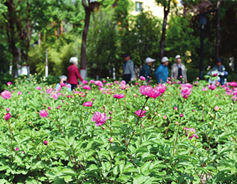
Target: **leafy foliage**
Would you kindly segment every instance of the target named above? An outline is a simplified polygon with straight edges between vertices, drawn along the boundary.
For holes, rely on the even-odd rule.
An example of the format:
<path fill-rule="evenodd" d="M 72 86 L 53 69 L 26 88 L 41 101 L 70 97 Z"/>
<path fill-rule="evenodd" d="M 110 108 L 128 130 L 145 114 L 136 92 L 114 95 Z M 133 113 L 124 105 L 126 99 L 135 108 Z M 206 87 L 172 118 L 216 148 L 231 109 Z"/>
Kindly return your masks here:
<path fill-rule="evenodd" d="M 118 82 L 104 81 L 105 86 L 100 89 L 93 83 L 89 84 L 92 90 L 87 91 L 81 86 L 74 92 L 69 92 L 64 88 L 58 92 L 46 85 L 44 78 L 38 84 L 35 76 L 31 76 L 30 79 L 23 78 L 15 81 L 15 85 L 8 86 L 7 90 L 11 91 L 11 99 L 0 98 L 0 110 L 2 119 L 0 129 L 1 134 L 0 139 L 0 182 L 5 183 L 130 183 L 193 183 L 208 182 L 213 183 L 217 182 L 230 183 L 236 179 L 236 166 L 235 162 L 237 155 L 236 148 L 236 102 L 231 100 L 231 96 L 225 94 L 226 89 L 231 90 L 231 86 L 224 88 L 217 86 L 215 90 L 202 91 L 208 84 L 204 82 L 196 82 L 192 87 L 192 94 L 185 100 L 180 93 L 180 85 L 168 85 L 164 94 L 156 99 L 149 99 L 139 93 L 138 86 L 142 85 L 142 81 L 137 81 L 140 85 L 131 87 L 127 85 L 125 90 L 120 89 L 123 85 Z M 96 126 L 91 120 L 93 113 L 98 111 L 106 114 L 110 117 L 103 126 Z M 189 133 L 185 132 L 184 127 L 195 128 L 198 138 L 189 139 Z M 146 109 L 145 117 L 139 118 L 134 112 L 139 109 Z M 51 107 L 46 118 L 40 117 L 39 112 L 43 109 L 47 109 Z M 114 93 L 124 94 L 125 98 L 119 99 L 113 98 Z M 82 106 L 84 102 L 90 101 L 94 98 L 92 107 Z M 4 118 L 7 109 L 12 114 L 7 122 Z M 59 95 L 56 100 L 50 97 L 53 93 Z M 23 94 L 18 94 L 19 90 Z"/>

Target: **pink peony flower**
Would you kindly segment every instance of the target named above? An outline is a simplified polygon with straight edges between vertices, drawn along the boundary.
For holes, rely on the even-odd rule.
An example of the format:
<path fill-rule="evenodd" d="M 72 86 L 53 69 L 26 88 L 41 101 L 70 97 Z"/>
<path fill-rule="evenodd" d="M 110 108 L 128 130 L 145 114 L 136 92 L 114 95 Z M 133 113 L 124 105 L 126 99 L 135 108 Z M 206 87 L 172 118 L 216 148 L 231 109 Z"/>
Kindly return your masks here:
<path fill-rule="evenodd" d="M 147 79 L 143 76 L 140 76 L 140 80 L 146 81 L 145 80 Z"/>
<path fill-rule="evenodd" d="M 7 82 L 8 87 L 9 86 L 12 85 L 12 82 Z"/>
<path fill-rule="evenodd" d="M 237 87 L 237 82 L 229 82 L 228 85 L 233 87 Z"/>
<path fill-rule="evenodd" d="M 53 89 L 54 88 L 50 88 L 45 91 L 49 94 L 52 93 Z"/>
<path fill-rule="evenodd" d="M 17 149 L 16 147 L 15 151 L 19 151 L 19 147 L 17 145 Z"/>
<path fill-rule="evenodd" d="M 216 105 L 214 108 L 215 111 L 218 111 L 219 109 L 218 105 L 217 107 Z"/>
<path fill-rule="evenodd" d="M 165 85 L 161 84 L 160 84 L 154 88 L 157 90 L 161 93 L 161 95 L 165 92 L 167 87 Z"/>
<path fill-rule="evenodd" d="M 83 85 L 83 89 L 87 90 L 91 90 L 91 87 L 89 85 L 85 85 L 84 87 Z"/>
<path fill-rule="evenodd" d="M 146 112 L 147 111 L 143 110 L 140 109 L 136 111 L 135 114 L 140 118 L 144 117 Z"/>
<path fill-rule="evenodd" d="M 85 80 L 84 79 L 82 83 L 86 85 L 87 84 L 89 83 Z"/>
<path fill-rule="evenodd" d="M 192 139 L 194 137 L 199 138 L 199 136 L 198 136 L 195 134 L 193 134 L 197 131 L 193 128 L 188 128 L 184 127 L 185 133 L 186 131 L 186 136 L 189 136 L 189 139 Z"/>
<path fill-rule="evenodd" d="M 114 94 L 113 97 L 119 99 L 124 98 L 124 94 Z"/>
<path fill-rule="evenodd" d="M 198 80 L 199 80 L 199 77 L 195 78 Z"/>
<path fill-rule="evenodd" d="M 181 88 L 187 87 L 188 88 L 192 88 L 194 86 L 188 83 L 185 84 L 181 84 Z"/>
<path fill-rule="evenodd" d="M 48 110 L 51 110 L 51 107 L 49 105 Z"/>
<path fill-rule="evenodd" d="M 46 139 L 43 143 L 45 144 L 43 145 L 47 145 L 48 143 L 48 141 Z"/>
<path fill-rule="evenodd" d="M 44 110 L 42 110 L 39 112 L 40 116 L 44 118 L 48 116 L 48 112 L 47 111 L 43 109 Z"/>
<path fill-rule="evenodd" d="M 10 109 L 11 108 L 6 108 L 6 112 L 7 110 L 9 113 Z"/>
<path fill-rule="evenodd" d="M 1 94 L 2 98 L 6 99 L 10 99 L 11 97 L 11 92 L 6 90 L 4 90 Z"/>
<path fill-rule="evenodd" d="M 155 90 L 153 87 L 149 86 L 140 86 L 140 90 L 139 88 L 141 94 L 143 95 L 154 99 L 157 98 L 157 97 L 162 95 L 164 93 L 159 92 L 162 91 L 162 90 L 156 88 Z"/>
<path fill-rule="evenodd" d="M 183 117 L 185 115 L 181 114 L 180 113 L 180 117 Z"/>
<path fill-rule="evenodd" d="M 177 111 L 177 107 L 174 107 L 174 110 Z"/>
<path fill-rule="evenodd" d="M 215 90 L 216 86 L 211 84 L 211 85 L 208 86 L 208 89 Z"/>
<path fill-rule="evenodd" d="M 37 90 L 41 90 L 41 87 L 37 86 L 39 87 L 34 88 Z"/>
<path fill-rule="evenodd" d="M 232 97 L 231 99 L 234 101 L 237 101 L 237 96 L 235 95 L 233 96 Z"/>
<path fill-rule="evenodd" d="M 100 81 L 95 81 L 94 84 L 100 87 L 104 86 L 102 85 L 104 84 Z"/>
<path fill-rule="evenodd" d="M 18 91 L 18 92 L 19 97 L 22 93 L 21 91 Z"/>
<path fill-rule="evenodd" d="M 106 80 L 103 80 L 103 83 L 106 83 Z"/>
<path fill-rule="evenodd" d="M 100 126 L 104 124 L 107 120 L 108 118 L 105 113 L 95 112 L 91 120 L 91 121 L 95 122 L 96 127 L 97 126 Z"/>
<path fill-rule="evenodd" d="M 11 118 L 11 114 L 8 112 L 5 116 L 5 120 L 7 121 Z"/>
<path fill-rule="evenodd" d="M 55 100 L 59 99 L 58 98 L 58 95 L 55 93 L 54 93 L 51 95 L 49 96 Z"/>
<path fill-rule="evenodd" d="M 191 93 L 191 88 L 185 87 L 183 89 L 182 87 L 181 93 L 182 97 L 186 99 L 188 98 L 188 97 Z"/>
<path fill-rule="evenodd" d="M 94 83 L 95 81 L 94 80 L 90 80 L 90 83 Z"/>
<path fill-rule="evenodd" d="M 122 85 L 126 85 L 126 81 L 123 80 L 119 83 Z"/>
<path fill-rule="evenodd" d="M 89 102 L 85 102 L 84 101 L 83 106 L 89 107 L 92 107 L 93 104 L 92 101 L 87 101 Z"/>
<path fill-rule="evenodd" d="M 208 90 L 204 87 L 203 86 L 202 91 L 206 91 Z"/>

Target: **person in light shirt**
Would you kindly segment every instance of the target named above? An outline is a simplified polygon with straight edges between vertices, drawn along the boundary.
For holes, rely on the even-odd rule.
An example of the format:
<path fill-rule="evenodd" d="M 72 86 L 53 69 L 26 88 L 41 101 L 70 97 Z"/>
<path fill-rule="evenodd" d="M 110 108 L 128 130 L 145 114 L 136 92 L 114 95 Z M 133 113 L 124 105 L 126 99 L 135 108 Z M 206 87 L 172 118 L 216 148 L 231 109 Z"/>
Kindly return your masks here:
<path fill-rule="evenodd" d="M 123 79 L 127 84 L 131 81 L 135 80 L 135 76 L 134 65 L 133 61 L 130 58 L 130 54 L 124 54 L 124 58 L 126 62 L 124 63 L 123 68 Z"/>
<path fill-rule="evenodd" d="M 70 90 L 71 92 L 71 85 L 67 83 L 67 77 L 64 75 L 63 74 L 60 78 L 60 82 L 58 83 L 57 84 L 55 88 L 56 90 L 60 90 L 64 87 L 67 87 L 69 92 Z"/>
<path fill-rule="evenodd" d="M 176 63 L 171 66 L 171 79 L 172 81 L 177 80 L 184 81 L 182 82 L 187 83 L 187 70 L 185 66 L 186 65 L 184 65 L 181 63 L 182 59 L 181 61 L 181 57 L 180 55 L 176 55 L 175 59 L 176 61 Z"/>

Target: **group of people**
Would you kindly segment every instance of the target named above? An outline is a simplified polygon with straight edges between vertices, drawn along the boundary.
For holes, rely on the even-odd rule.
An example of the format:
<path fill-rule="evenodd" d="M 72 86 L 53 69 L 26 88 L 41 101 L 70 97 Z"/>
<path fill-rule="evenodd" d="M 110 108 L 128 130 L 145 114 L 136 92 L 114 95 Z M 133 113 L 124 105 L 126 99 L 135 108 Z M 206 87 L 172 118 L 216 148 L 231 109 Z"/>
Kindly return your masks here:
<path fill-rule="evenodd" d="M 176 63 L 172 65 L 171 70 L 171 79 L 174 80 L 180 80 L 184 82 L 185 84 L 187 81 L 187 70 L 185 66 L 181 62 L 181 57 L 182 56 L 178 55 L 175 57 Z M 156 69 L 155 74 L 156 80 L 157 78 L 157 83 L 166 83 L 169 75 L 168 66 L 169 60 L 167 57 L 163 57 L 161 60 L 161 62 L 160 66 Z M 126 82 L 127 83 L 131 81 L 135 78 L 135 75 L 133 63 L 130 58 L 130 56 L 129 54 L 125 54 L 124 57 L 126 62 L 125 63 L 123 67 L 124 73 L 123 78 Z M 150 68 L 155 59 L 148 57 L 145 61 L 146 63 L 142 68 L 140 72 L 140 76 L 142 76 L 146 78 L 146 79 L 148 83 L 151 77 L 150 72 Z"/>
<path fill-rule="evenodd" d="M 67 87 L 69 91 L 71 91 L 75 89 L 79 83 L 78 84 L 78 79 L 82 82 L 84 81 L 83 80 L 81 76 L 77 67 L 78 61 L 79 60 L 75 57 L 71 57 L 69 61 L 71 64 L 68 68 L 68 76 L 63 75 L 60 77 L 60 81 L 61 82 L 56 85 L 56 89 L 59 89 L 63 87 Z M 184 82 L 182 83 L 187 83 L 187 70 L 184 64 L 181 63 L 181 58 L 180 54 L 175 56 L 176 63 L 171 66 L 171 73 L 170 77 L 172 81 L 177 80 Z M 161 59 L 161 63 L 155 72 L 155 76 L 157 80 L 157 83 L 166 83 L 168 79 L 169 75 L 168 67 L 169 61 L 169 60 L 166 56 Z M 130 59 L 130 55 L 125 53 L 124 57 L 125 61 L 126 61 L 123 66 L 123 80 L 125 80 L 127 84 L 128 83 L 136 78 L 135 76 L 134 65 L 133 61 Z M 150 68 L 152 64 L 156 60 L 149 57 L 145 60 L 146 63 L 142 68 L 140 72 L 140 76 L 142 76 L 146 78 L 147 82 L 149 82 L 151 78 L 150 72 Z M 216 66 L 213 67 L 212 71 L 215 71 L 222 72 L 225 70 L 223 65 L 222 64 L 220 59 L 218 59 L 217 62 Z M 223 81 L 225 80 L 221 80 L 221 84 Z"/>

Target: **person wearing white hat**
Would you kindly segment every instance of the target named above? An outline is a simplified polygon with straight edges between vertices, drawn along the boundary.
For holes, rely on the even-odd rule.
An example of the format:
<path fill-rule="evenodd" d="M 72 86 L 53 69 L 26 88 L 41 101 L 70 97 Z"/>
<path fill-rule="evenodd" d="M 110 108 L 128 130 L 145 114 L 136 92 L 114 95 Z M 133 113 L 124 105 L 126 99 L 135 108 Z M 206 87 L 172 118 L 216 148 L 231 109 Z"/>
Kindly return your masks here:
<path fill-rule="evenodd" d="M 167 65 L 168 67 L 169 59 L 167 57 L 163 57 L 161 61 L 161 64 L 157 69 L 155 73 L 155 76 L 157 80 L 158 85 L 159 83 L 163 83 L 167 82 L 168 75 L 169 75 L 168 69 Z"/>
<path fill-rule="evenodd" d="M 68 79 L 67 81 L 70 85 L 71 83 L 71 90 L 75 89 L 79 83 L 78 82 L 78 77 L 82 83 L 83 80 L 81 76 L 77 67 L 78 61 L 79 60 L 75 57 L 71 57 L 69 61 L 71 64 L 68 68 Z"/>
<path fill-rule="evenodd" d="M 150 67 L 155 60 L 156 59 L 153 59 L 149 57 L 148 58 L 147 57 L 145 61 L 146 63 L 142 68 L 140 72 L 140 78 L 142 76 L 146 78 L 147 82 L 149 82 L 150 78 Z"/>
<path fill-rule="evenodd" d="M 180 55 L 176 55 L 175 57 L 176 61 L 176 63 L 171 66 L 171 80 L 182 80 L 185 84 L 187 81 L 187 70 L 185 66 L 186 65 L 184 65 L 181 63 L 182 59 L 181 61 L 181 57 Z"/>

